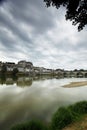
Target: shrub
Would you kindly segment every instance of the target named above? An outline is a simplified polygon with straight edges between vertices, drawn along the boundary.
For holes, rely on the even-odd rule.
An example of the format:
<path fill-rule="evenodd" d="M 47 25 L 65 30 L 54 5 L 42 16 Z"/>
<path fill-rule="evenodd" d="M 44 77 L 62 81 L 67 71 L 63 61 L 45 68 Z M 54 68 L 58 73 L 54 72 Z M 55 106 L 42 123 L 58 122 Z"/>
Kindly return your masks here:
<path fill-rule="evenodd" d="M 12 75 L 17 76 L 15 75 L 19 72 L 17 68 L 14 68 L 12 74 Z"/>
<path fill-rule="evenodd" d="M 44 125 L 39 121 L 32 121 L 25 123 L 16 125 L 11 128 L 11 130 L 47 130 L 47 127 Z"/>
<path fill-rule="evenodd" d="M 72 122 L 77 120 L 81 118 L 80 117 L 84 114 L 87 114 L 87 101 L 83 101 L 76 103 L 67 107 L 66 109 L 66 107 L 62 107 L 57 110 L 57 111 L 53 116 L 51 125 L 51 129 L 54 130 L 60 130 Z"/>
<path fill-rule="evenodd" d="M 70 106 L 71 111 L 72 111 L 78 114 L 86 114 L 87 112 L 87 101 L 83 101 L 79 102 L 75 104 Z"/>
<path fill-rule="evenodd" d="M 55 112 L 52 118 L 51 124 L 50 125 L 49 130 L 60 130 L 66 126 L 74 121 L 78 120 L 83 114 L 87 114 L 87 101 L 83 101 L 76 103 L 67 107 L 66 109 L 66 107 L 62 107 L 58 109 L 56 113 Z M 17 125 L 11 128 L 11 130 L 48 130 L 48 128 L 40 122 L 38 121 L 32 121 L 22 124 Z"/>
<path fill-rule="evenodd" d="M 66 108 L 62 107 L 60 108 L 59 108 L 57 112 L 53 115 L 51 127 L 52 130 L 59 130 L 63 128 L 67 125 L 71 123 L 73 120 L 73 116 L 70 110 Z"/>

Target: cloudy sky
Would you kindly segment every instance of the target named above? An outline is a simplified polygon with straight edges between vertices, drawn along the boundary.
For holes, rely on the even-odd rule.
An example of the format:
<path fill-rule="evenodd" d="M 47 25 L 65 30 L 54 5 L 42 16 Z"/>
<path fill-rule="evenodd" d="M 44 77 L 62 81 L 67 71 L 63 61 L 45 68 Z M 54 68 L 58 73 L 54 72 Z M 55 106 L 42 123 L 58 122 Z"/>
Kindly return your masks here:
<path fill-rule="evenodd" d="M 0 8 L 0 61 L 4 61 L 3 62 L 7 61 L 11 61 L 16 63 L 20 60 L 25 60 L 33 62 L 34 66 L 43 66 L 47 68 L 52 68 L 57 69 L 55 68 L 70 69 L 79 69 L 84 68 L 82 69 L 87 69 L 87 41 L 86 43 L 87 37 L 87 28 L 86 28 L 80 32 L 77 31 L 77 27 L 73 26 L 71 22 L 69 21 L 65 21 L 65 11 L 64 9 L 60 9 L 58 10 L 54 8 L 50 7 L 51 8 L 46 8 L 44 3 L 43 0 L 7 0 Z"/>

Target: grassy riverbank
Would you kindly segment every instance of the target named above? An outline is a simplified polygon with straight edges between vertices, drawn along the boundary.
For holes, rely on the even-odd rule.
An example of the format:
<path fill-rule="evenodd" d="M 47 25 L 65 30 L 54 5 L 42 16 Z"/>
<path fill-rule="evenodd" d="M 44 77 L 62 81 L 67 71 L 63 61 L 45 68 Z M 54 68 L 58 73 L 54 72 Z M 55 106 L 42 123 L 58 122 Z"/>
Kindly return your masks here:
<path fill-rule="evenodd" d="M 87 130 L 87 114 L 83 116 L 79 121 L 71 123 L 71 124 L 62 129 L 63 130 Z"/>
<path fill-rule="evenodd" d="M 87 86 L 87 81 L 83 81 L 79 82 L 72 82 L 68 84 L 63 86 L 63 87 L 67 88 L 78 87 L 83 86 Z"/>
<path fill-rule="evenodd" d="M 70 128 L 69 126 L 69 129 L 62 129 L 65 127 L 76 122 L 83 121 L 83 118 L 86 114 L 87 116 L 87 101 L 81 101 L 83 102 L 79 102 L 74 104 L 67 107 L 62 107 L 60 108 L 54 113 L 50 123 L 50 125 L 48 125 L 48 126 L 39 121 L 32 121 L 21 124 L 16 125 L 11 128 L 10 130 L 63 130 L 61 129 L 66 130 L 70 130 Z M 71 130 L 75 130 L 73 129 L 71 129 Z"/>

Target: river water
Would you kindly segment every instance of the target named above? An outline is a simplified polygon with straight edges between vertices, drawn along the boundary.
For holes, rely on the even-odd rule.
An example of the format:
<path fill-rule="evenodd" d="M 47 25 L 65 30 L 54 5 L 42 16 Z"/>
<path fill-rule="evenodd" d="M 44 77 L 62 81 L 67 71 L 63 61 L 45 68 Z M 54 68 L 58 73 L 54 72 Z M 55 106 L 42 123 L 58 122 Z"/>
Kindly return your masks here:
<path fill-rule="evenodd" d="M 6 78 L 5 81 L 0 80 L 0 130 L 8 130 L 11 126 L 12 125 L 26 121 L 28 121 L 34 119 L 42 120 L 43 121 L 48 122 L 50 121 L 53 114 L 60 106 L 64 106 L 67 105 L 83 100 L 87 100 L 87 86 L 84 86 L 72 88 L 66 88 L 62 87 L 62 86 L 71 82 L 83 81 L 87 81 L 87 79 L 85 78 L 66 78 L 62 79 L 50 78 L 42 77 L 44 78 L 37 78 L 33 79 L 28 77 L 21 77 L 16 80 L 16 81 L 10 78 Z"/>

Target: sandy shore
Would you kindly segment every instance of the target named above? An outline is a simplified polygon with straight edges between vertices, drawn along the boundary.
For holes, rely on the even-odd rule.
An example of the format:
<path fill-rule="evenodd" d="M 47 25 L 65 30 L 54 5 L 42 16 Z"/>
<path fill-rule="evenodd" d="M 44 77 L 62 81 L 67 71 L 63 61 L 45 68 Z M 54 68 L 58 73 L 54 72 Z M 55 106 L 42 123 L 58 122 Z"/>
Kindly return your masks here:
<path fill-rule="evenodd" d="M 63 86 L 63 87 L 68 88 L 77 87 L 86 86 L 87 85 L 87 81 L 83 81 L 79 82 L 72 82 L 68 84 Z"/>

